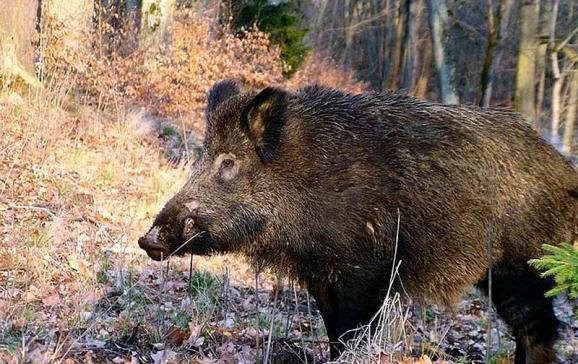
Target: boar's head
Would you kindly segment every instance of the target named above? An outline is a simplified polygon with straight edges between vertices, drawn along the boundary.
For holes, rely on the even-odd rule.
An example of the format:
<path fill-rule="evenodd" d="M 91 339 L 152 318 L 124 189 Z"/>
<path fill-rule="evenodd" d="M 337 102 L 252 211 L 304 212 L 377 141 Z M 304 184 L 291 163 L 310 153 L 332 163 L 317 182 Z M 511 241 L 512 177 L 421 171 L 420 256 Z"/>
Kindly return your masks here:
<path fill-rule="evenodd" d="M 281 221 L 277 206 L 280 202 L 279 186 L 291 182 L 278 182 L 281 173 L 278 163 L 289 96 L 286 91 L 274 88 L 267 88 L 258 93 L 241 93 L 239 85 L 234 80 L 226 80 L 215 84 L 209 92 L 206 111 L 207 121 L 206 135 L 201 155 L 193 166 L 189 179 L 182 188 L 164 207 L 158 215 L 148 233 L 139 239 L 139 245 L 153 260 L 162 260 L 174 254 L 190 253 L 204 255 L 215 253 L 244 251 L 247 245 L 259 239 L 266 230 L 271 230 L 272 220 Z"/>

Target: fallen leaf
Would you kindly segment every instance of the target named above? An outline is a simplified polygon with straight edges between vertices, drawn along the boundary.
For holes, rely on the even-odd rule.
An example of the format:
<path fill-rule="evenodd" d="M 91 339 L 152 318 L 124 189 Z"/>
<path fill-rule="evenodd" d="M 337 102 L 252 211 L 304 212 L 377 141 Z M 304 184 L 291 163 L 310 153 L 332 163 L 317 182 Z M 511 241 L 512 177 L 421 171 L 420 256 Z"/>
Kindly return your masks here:
<path fill-rule="evenodd" d="M 49 363 L 51 360 L 51 356 L 49 352 L 46 348 L 42 347 L 37 347 L 37 348 L 27 354 L 27 358 L 31 363 L 36 364 L 40 364 Z"/>
<path fill-rule="evenodd" d="M 47 297 L 42 300 L 43 304 L 47 306 L 55 306 L 59 304 L 60 304 L 61 300 L 60 299 L 60 294 L 59 296 L 58 292 Z"/>
<path fill-rule="evenodd" d="M 78 272 L 81 276 L 88 278 L 92 278 L 93 276 L 93 272 L 89 269 L 90 263 L 83 259 L 77 258 L 73 256 L 72 256 L 68 258 L 68 260 L 69 266 L 74 270 Z"/>
<path fill-rule="evenodd" d="M 422 356 L 419 360 L 419 363 L 422 364 L 433 364 L 430 358 L 426 355 Z"/>
<path fill-rule="evenodd" d="M 106 346 L 106 342 L 100 340 L 94 339 L 87 339 L 85 343 L 86 346 L 91 347 L 98 348 L 102 348 Z"/>
<path fill-rule="evenodd" d="M 201 332 L 202 326 L 200 325 L 196 325 L 191 322 L 189 324 L 189 329 L 188 331 L 190 332 L 189 336 L 186 341 L 187 346 L 188 345 L 193 345 L 194 343 L 197 339 Z"/>
<path fill-rule="evenodd" d="M 198 347 L 202 346 L 205 340 L 205 338 L 201 336 L 201 337 L 198 338 L 194 341 L 193 346 Z"/>
<path fill-rule="evenodd" d="M 97 212 L 96 216 L 101 222 L 108 223 L 112 221 L 112 216 L 108 211 L 103 208 L 99 206 L 98 206 L 95 208 L 96 214 Z"/>
<path fill-rule="evenodd" d="M 166 338 L 167 343 L 174 346 L 180 346 L 184 343 L 183 342 L 187 340 L 189 336 L 188 332 L 183 330 L 176 326 L 172 326 L 168 331 Z"/>
<path fill-rule="evenodd" d="M 150 354 L 154 364 L 163 364 L 168 363 L 172 360 L 175 360 L 177 356 L 177 353 L 171 350 L 167 349 L 165 350 L 161 350 Z"/>
<path fill-rule="evenodd" d="M 391 359 L 389 355 L 383 352 L 381 352 L 379 356 L 379 363 L 382 364 L 387 364 L 391 363 Z"/>

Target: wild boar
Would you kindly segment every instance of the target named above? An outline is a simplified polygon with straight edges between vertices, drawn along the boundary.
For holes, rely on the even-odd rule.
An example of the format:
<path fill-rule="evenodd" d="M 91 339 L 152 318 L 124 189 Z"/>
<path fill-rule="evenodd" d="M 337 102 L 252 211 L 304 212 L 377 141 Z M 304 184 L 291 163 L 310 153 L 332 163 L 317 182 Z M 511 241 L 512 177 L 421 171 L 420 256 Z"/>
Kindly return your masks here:
<path fill-rule="evenodd" d="M 526 262 L 541 255 L 541 244 L 573 240 L 578 176 L 572 165 L 543 139 L 515 112 L 464 106 L 448 106 L 423 101 L 395 92 L 353 95 L 314 85 L 294 92 L 268 86 L 260 92 L 241 92 L 238 82 L 227 80 L 215 84 L 208 94 L 206 135 L 201 155 L 192 168 L 189 180 L 158 214 L 150 231 L 138 243 L 156 261 L 175 253 L 207 254 L 233 252 L 242 253 L 264 266 L 299 280 L 315 298 L 331 341 L 331 356 L 336 359 L 342 347 L 338 340 L 345 333 L 367 323 L 382 303 L 384 290 L 388 287 L 396 244 L 400 279 L 405 290 L 416 299 L 452 305 L 473 284 L 485 289 L 488 271 L 487 235 L 492 221 L 493 301 L 498 313 L 510 326 L 516 338 L 516 363 L 545 363 L 557 360 L 552 346 L 557 338 L 559 322 L 554 313 L 551 299 L 543 297 L 553 282 L 541 278 Z"/>

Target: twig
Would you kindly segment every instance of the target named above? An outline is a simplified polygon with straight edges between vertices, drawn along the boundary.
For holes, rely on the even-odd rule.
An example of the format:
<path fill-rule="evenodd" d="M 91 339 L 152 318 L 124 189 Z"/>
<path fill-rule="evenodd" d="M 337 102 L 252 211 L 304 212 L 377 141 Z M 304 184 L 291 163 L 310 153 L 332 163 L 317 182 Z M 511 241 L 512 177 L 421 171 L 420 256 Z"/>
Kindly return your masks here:
<path fill-rule="evenodd" d="M 310 296 L 308 291 L 306 291 L 307 303 L 308 312 L 309 324 L 311 328 L 313 328 L 313 324 L 311 307 Z M 318 326 L 316 323 L 314 333 L 314 338 L 318 340 L 319 339 L 318 330 Z M 316 364 L 316 357 L 317 356 L 313 355 L 313 364 Z M 319 347 L 319 351 L 321 354 L 321 347 Z"/>
<path fill-rule="evenodd" d="M 202 235 L 205 232 L 203 231 L 200 232 L 194 235 L 183 243 L 176 249 L 165 258 L 162 257 L 162 253 L 161 256 L 161 261 L 167 260 L 183 248 L 185 245 L 198 236 Z"/>
<path fill-rule="evenodd" d="M 554 51 L 556 51 L 556 52 L 565 47 L 567 43 L 571 40 L 574 35 L 578 33 L 578 27 L 577 27 L 572 31 L 560 42 L 554 47 Z"/>
<path fill-rule="evenodd" d="M 189 272 L 189 281 L 188 279 L 189 285 L 189 294 L 191 294 L 192 290 L 192 276 L 193 258 L 193 254 L 190 255 Z"/>
<path fill-rule="evenodd" d="M 158 310 L 157 313 L 157 319 L 159 322 L 158 329 L 158 334 L 161 339 L 163 334 L 164 318 L 164 312 L 161 307 L 161 300 L 164 295 L 164 291 L 166 279 L 168 275 L 169 265 L 171 263 L 167 260 L 167 270 L 165 274 L 161 265 L 160 270 L 160 275 L 161 283 L 157 298 L 156 298 Z M 161 261 L 163 261 L 163 254 L 161 251 Z"/>
<path fill-rule="evenodd" d="M 493 312 L 492 307 L 492 269 L 493 261 L 492 263 L 493 239 L 493 230 L 494 218 L 492 213 L 489 218 L 487 241 L 488 270 L 488 309 L 487 328 L 486 359 L 486 363 L 489 364 L 491 359 L 492 325 Z"/>
<path fill-rule="evenodd" d="M 257 328 L 256 343 L 256 362 L 258 362 L 260 349 L 260 324 L 259 320 L 260 316 L 259 309 L 258 283 L 259 274 L 257 268 L 255 268 L 255 287 L 256 309 L 256 324 Z"/>
<path fill-rule="evenodd" d="M 278 286 L 276 290 L 275 288 L 275 292 L 273 304 L 273 309 L 270 321 L 268 339 L 267 346 L 265 351 L 263 360 L 263 364 L 267 364 L 269 357 L 270 350 L 273 333 L 273 328 L 276 310 L 277 301 L 279 289 L 278 290 Z M 277 280 L 279 283 L 279 278 Z"/>
<path fill-rule="evenodd" d="M 305 342 L 303 338 L 303 332 L 301 322 L 301 320 L 298 314 L 298 305 L 299 307 L 297 292 L 296 286 L 295 285 L 293 286 L 294 290 L 295 308 L 297 318 L 299 319 L 299 330 L 301 333 L 301 342 L 302 346 L 301 350 L 305 353 Z M 305 360 L 305 364 L 308 364 L 307 355 L 304 355 Z"/>
<path fill-rule="evenodd" d="M 290 337 L 285 337 L 283 338 L 277 338 L 276 341 L 279 342 L 293 343 L 298 342 L 312 343 L 323 344 L 337 344 L 340 342 L 329 341 L 331 340 L 313 339 L 309 339 Z"/>
<path fill-rule="evenodd" d="M 53 212 L 46 208 L 37 206 L 27 205 L 10 205 L 9 204 L 8 209 L 24 209 L 35 210 L 44 212 L 48 214 L 54 219 L 56 218 L 56 216 Z"/>
<path fill-rule="evenodd" d="M 285 333 L 285 337 L 288 337 L 289 333 L 289 329 L 293 322 L 293 311 L 290 311 L 287 317 L 285 328 L 286 327 Z M 290 287 L 289 288 L 290 292 L 292 292 L 293 288 L 292 289 L 294 283 L 291 280 L 289 283 Z M 286 306 L 289 306 L 287 302 L 284 302 L 288 305 Z"/>

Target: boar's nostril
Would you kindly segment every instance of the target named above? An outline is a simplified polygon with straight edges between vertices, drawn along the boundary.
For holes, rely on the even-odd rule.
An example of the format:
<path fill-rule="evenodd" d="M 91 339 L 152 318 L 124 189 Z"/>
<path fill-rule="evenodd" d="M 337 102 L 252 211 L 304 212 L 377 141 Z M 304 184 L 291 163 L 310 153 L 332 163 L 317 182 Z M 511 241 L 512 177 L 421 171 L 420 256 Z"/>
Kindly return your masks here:
<path fill-rule="evenodd" d="M 149 239 L 146 236 L 144 237 L 139 238 L 138 243 L 139 247 L 146 250 L 147 249 L 154 248 L 157 244 L 157 242 Z"/>
<path fill-rule="evenodd" d="M 138 240 L 138 244 L 140 248 L 144 249 L 150 245 L 147 241 L 146 237 L 140 237 Z"/>
<path fill-rule="evenodd" d="M 200 205 L 199 201 L 193 200 L 192 201 L 185 203 L 185 207 L 187 208 L 190 213 L 196 216 L 198 212 Z"/>

